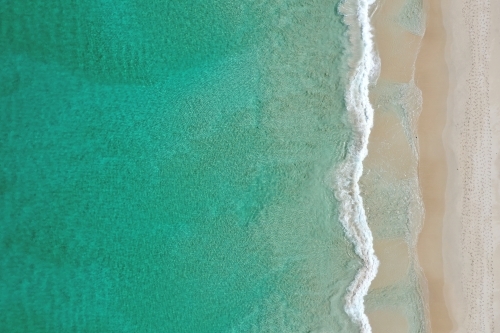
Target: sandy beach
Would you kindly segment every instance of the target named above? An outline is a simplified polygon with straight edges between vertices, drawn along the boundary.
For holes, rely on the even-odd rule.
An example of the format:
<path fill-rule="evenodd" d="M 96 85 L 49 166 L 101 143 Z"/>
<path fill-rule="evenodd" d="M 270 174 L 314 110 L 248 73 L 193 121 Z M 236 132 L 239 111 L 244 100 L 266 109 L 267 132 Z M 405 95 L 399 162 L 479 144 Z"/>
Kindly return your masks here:
<path fill-rule="evenodd" d="M 492 1 L 444 1 L 442 2 L 444 26 L 446 31 L 445 57 L 449 73 L 449 87 L 447 101 L 447 119 L 443 136 L 448 167 L 443 232 L 444 295 L 453 324 L 452 332 L 500 332 L 500 250 L 499 180 L 500 98 L 499 94 L 500 64 L 499 60 L 500 3 Z"/>
<path fill-rule="evenodd" d="M 421 48 L 417 58 L 415 78 L 417 86 L 421 89 L 423 100 L 422 110 L 419 119 L 418 133 L 419 149 L 419 179 L 425 211 L 423 225 L 417 246 L 420 265 L 423 270 L 426 279 L 428 291 L 427 300 L 429 310 L 428 314 L 432 332 L 450 332 L 452 326 L 443 294 L 444 280 L 442 252 L 442 224 L 445 207 L 445 192 L 447 171 L 445 154 L 442 135 L 446 120 L 446 101 L 448 90 L 448 70 L 444 59 L 445 33 L 442 21 L 440 0 L 427 0 L 426 5 L 427 18 L 426 25 L 426 32 L 423 38 Z"/>
<path fill-rule="evenodd" d="M 379 273 L 371 288 L 375 290 L 395 285 L 405 277 L 411 265 L 411 258 L 405 254 L 416 249 L 423 274 L 422 289 L 428 322 L 427 331 L 435 333 L 454 332 L 500 332 L 500 270 L 499 223 L 500 219 L 499 192 L 500 157 L 498 145 L 500 141 L 500 98 L 491 91 L 500 91 L 500 61 L 495 61 L 500 53 L 500 4 L 441 0 L 429 0 L 425 1 L 426 27 L 423 37 L 404 31 L 393 18 L 401 8 L 401 1 L 387 0 L 379 3 L 377 10 L 373 16 L 374 36 L 381 61 L 381 71 L 378 86 L 384 81 L 407 83 L 413 80 L 422 93 L 422 105 L 418 123 L 418 177 L 424 209 L 423 225 L 415 249 L 402 238 L 378 239 L 375 226 L 375 251 L 381 262 Z M 378 112 L 375 104 L 376 114 L 366 165 L 368 169 L 392 164 L 394 177 L 401 179 L 411 171 L 411 157 L 399 132 L 398 121 L 389 114 Z M 382 309 L 367 312 L 374 332 L 409 332 L 408 320 L 396 309 Z M 402 158 L 395 161 L 394 154 Z"/>

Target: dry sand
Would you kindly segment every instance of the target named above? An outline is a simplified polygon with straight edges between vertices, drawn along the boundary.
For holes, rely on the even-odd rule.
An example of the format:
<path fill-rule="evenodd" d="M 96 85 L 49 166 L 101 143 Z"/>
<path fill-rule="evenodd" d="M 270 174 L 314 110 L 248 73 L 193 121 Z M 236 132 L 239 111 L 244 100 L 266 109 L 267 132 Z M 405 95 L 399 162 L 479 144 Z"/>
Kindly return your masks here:
<path fill-rule="evenodd" d="M 447 117 L 444 140 L 448 165 L 448 175 L 446 187 L 446 207 L 443 225 L 444 294 L 453 323 L 452 332 L 500 332 L 500 216 L 499 212 L 500 126 L 500 3 L 496 0 L 443 0 L 443 20 L 446 32 L 446 62 L 449 69 L 449 90 L 447 104 Z"/>

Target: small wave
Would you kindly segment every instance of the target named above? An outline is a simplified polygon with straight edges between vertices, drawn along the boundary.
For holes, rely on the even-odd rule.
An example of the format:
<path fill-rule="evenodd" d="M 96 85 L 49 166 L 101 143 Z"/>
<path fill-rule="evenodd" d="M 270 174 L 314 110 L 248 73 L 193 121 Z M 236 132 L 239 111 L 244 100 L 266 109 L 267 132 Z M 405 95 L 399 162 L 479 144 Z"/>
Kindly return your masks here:
<path fill-rule="evenodd" d="M 356 253 L 362 261 L 362 265 L 348 289 L 345 299 L 345 311 L 355 323 L 359 325 L 362 333 L 371 333 L 371 328 L 364 310 L 364 298 L 372 281 L 376 275 L 379 263 L 374 253 L 372 233 L 368 226 L 358 183 L 363 171 L 362 163 L 367 154 L 367 148 L 369 136 L 373 123 L 373 115 L 374 111 L 369 100 L 369 86 L 379 72 L 379 63 L 374 51 L 370 21 L 370 9 L 375 0 L 344 0 L 339 9 L 348 28 L 348 34 L 350 41 L 350 74 L 345 95 L 345 101 L 355 136 L 347 149 L 348 153 L 344 162 L 336 169 L 334 188 L 336 197 L 340 204 L 340 219 L 345 231 L 346 235 L 354 245 Z"/>

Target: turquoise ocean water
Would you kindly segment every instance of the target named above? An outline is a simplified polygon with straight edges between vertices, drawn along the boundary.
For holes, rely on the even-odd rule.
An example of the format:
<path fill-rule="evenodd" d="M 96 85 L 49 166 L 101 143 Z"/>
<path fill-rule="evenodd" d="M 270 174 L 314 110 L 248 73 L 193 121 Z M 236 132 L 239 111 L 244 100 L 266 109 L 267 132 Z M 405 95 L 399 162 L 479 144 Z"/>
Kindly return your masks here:
<path fill-rule="evenodd" d="M 263 0 L 241 1 L 219 0 L 95 0 L 0 0 L 0 212 L 0 332 L 358 332 L 359 326 L 345 311 L 346 291 L 365 262 L 340 220 L 345 212 L 332 184 L 337 168 L 348 160 L 358 136 L 344 98 L 349 81 L 352 43 L 337 0 Z"/>

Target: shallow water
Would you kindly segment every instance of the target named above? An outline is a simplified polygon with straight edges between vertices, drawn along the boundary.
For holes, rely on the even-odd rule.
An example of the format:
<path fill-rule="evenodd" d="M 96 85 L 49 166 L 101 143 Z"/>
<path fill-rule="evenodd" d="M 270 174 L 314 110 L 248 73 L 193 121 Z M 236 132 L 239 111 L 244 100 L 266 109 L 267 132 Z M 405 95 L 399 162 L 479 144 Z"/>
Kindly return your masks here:
<path fill-rule="evenodd" d="M 405 332 L 426 332 L 425 283 L 416 254 L 417 237 L 422 225 L 423 211 L 417 174 L 418 150 L 416 143 L 416 120 L 420 109 L 421 93 L 412 83 L 406 84 L 387 82 L 381 79 L 373 90 L 373 95 L 377 96 L 375 103 L 380 106 L 376 109 L 375 119 L 374 136 L 369 146 L 370 152 L 365 164 L 365 173 L 360 182 L 369 224 L 381 252 L 381 267 L 379 280 L 374 283 L 365 300 L 367 312 L 377 316 L 377 311 L 388 311 L 393 316 L 401 316 L 401 321 L 406 324 Z M 401 326 L 394 330 L 401 331 Z M 375 333 L 383 330 L 374 330 Z M 389 242 L 389 246 L 383 244 Z M 383 327 L 387 330 L 387 324 Z"/>
<path fill-rule="evenodd" d="M 1 236 L 0 276 L 0 332 L 358 332 L 360 323 L 351 320 L 364 312 L 355 301 L 354 313 L 345 313 L 351 296 L 362 301 L 363 290 L 354 295 L 347 292 L 353 281 L 367 287 L 371 276 L 354 280 L 357 273 L 370 266 L 371 231 L 365 228 L 364 210 L 356 193 L 363 138 L 369 131 L 369 109 L 361 110 L 346 97 L 358 61 L 373 60 L 359 36 L 353 36 L 341 14 L 367 3 L 352 1 L 339 8 L 339 1 L 250 1 L 243 3 L 220 0 L 172 2 L 164 1 L 57 1 L 3 1 L 0 7 L 0 153 Z M 368 169 L 361 181 L 368 222 L 376 238 L 405 237 L 412 245 L 418 225 L 408 225 L 420 215 L 416 177 L 390 178 L 399 168 L 385 165 Z M 401 126 L 400 137 L 408 139 L 409 170 L 414 173 L 417 149 L 412 138 L 419 99 L 412 85 L 387 83 L 379 86 L 379 103 L 388 107 Z M 417 275 L 409 275 L 395 287 L 372 292 L 365 298 L 369 310 L 405 305 L 404 311 L 414 332 L 423 313 Z M 400 18 L 416 32 L 422 22 L 407 17 L 420 3 L 411 0 Z M 357 95 L 363 97 L 368 84 L 365 75 Z"/>
<path fill-rule="evenodd" d="M 346 30 L 335 1 L 316 1 L 306 5 L 292 1 L 254 1 L 243 4 L 230 1 L 191 1 L 179 3 L 160 1 L 67 1 L 49 4 L 43 1 L 2 1 L 1 14 L 0 56 L 2 60 L 0 108 L 2 221 L 0 266 L 3 273 L 0 282 L 0 331 L 11 332 L 348 332 L 357 330 L 344 311 L 344 293 L 360 265 L 338 219 L 338 204 L 328 183 L 336 164 L 343 160 L 352 135 L 344 103 L 346 76 Z"/>

